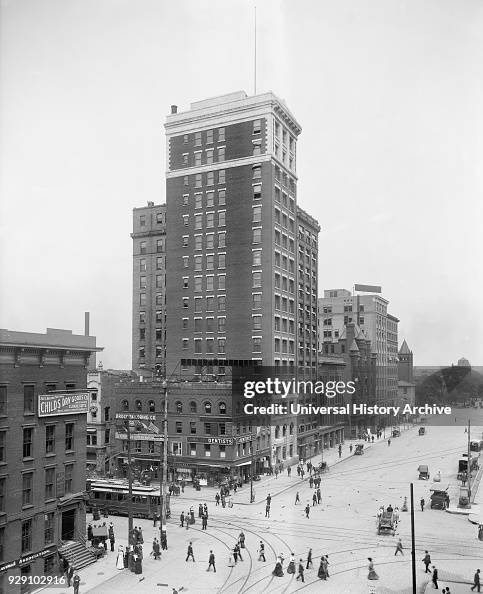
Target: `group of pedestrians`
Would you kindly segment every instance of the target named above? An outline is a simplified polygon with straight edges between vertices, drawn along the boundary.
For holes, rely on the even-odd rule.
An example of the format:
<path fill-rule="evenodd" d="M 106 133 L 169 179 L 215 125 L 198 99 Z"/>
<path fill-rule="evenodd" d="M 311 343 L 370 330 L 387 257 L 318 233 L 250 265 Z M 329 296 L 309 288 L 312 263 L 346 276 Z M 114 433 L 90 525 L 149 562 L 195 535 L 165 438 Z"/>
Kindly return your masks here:
<path fill-rule="evenodd" d="M 286 571 L 289 575 L 297 573 L 296 580 L 305 581 L 304 574 L 305 570 L 309 570 L 313 567 L 312 554 L 312 549 L 310 548 L 308 552 L 306 562 L 300 557 L 298 564 L 296 568 L 295 556 L 292 552 L 290 558 Z M 317 575 L 319 579 L 326 580 L 329 578 L 329 573 L 328 568 L 329 564 L 328 555 L 322 555 L 321 557 Z M 276 577 L 284 577 L 284 572 L 283 567 L 284 561 L 284 557 L 281 552 L 277 557 L 275 568 L 272 572 L 272 575 Z M 263 544 L 260 540 L 260 545 L 262 548 Z M 263 554 L 263 559 L 265 562 L 265 558 Z M 264 546 L 262 550 L 264 551 Z"/>

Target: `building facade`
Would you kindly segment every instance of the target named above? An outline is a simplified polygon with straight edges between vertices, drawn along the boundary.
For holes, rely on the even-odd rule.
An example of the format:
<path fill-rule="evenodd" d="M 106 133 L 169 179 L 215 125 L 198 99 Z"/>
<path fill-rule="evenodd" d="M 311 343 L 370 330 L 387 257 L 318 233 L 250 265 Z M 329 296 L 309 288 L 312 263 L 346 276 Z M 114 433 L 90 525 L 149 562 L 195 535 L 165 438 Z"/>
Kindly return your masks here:
<path fill-rule="evenodd" d="M 27 576 L 51 575 L 57 572 L 57 548 L 61 540 L 74 540 L 79 536 L 85 537 L 85 511 L 84 502 L 86 467 L 86 414 L 89 403 L 86 391 L 88 366 L 92 355 L 97 351 L 95 336 L 74 335 L 71 331 L 50 329 L 44 334 L 0 330 L 0 582 L 2 592 L 20 592 L 20 586 L 8 585 L 8 576 Z"/>
<path fill-rule="evenodd" d="M 232 388 L 229 382 L 168 382 L 168 482 L 185 481 L 188 485 L 196 477 L 202 485 L 217 485 L 228 477 L 246 479 L 252 472 L 261 473 L 268 463 L 270 455 L 269 435 L 239 419 L 232 409 Z M 128 448 L 130 443 L 134 474 L 137 480 L 159 481 L 159 470 L 163 455 L 163 440 L 157 437 L 156 430 L 162 433 L 164 413 L 164 392 L 161 381 L 120 378 L 114 389 L 110 402 L 111 408 L 110 420 L 105 424 L 115 438 L 116 450 L 111 450 L 111 456 L 116 459 L 114 474 L 122 477 L 127 475 Z M 122 420 L 115 419 L 119 413 L 124 414 L 141 415 L 145 420 L 128 435 Z M 253 443 L 253 453 L 249 445 Z"/>
<path fill-rule="evenodd" d="M 133 209 L 133 232 L 131 236 L 133 240 L 133 294 L 132 317 L 132 369 L 140 374 L 152 374 L 157 364 L 165 372 L 166 350 L 166 294 L 165 290 L 166 262 L 166 206 L 148 202 L 147 206 Z"/>
<path fill-rule="evenodd" d="M 191 374 L 192 379 L 198 379 L 203 373 L 220 381 L 226 377 L 227 367 L 223 361 L 251 361 L 262 365 L 288 367 L 314 373 L 316 368 L 317 246 L 319 227 L 317 222 L 297 206 L 296 144 L 301 128 L 284 103 L 271 93 L 248 97 L 243 91 L 191 104 L 190 110 L 179 114 L 175 105 L 166 122 L 167 161 L 166 184 L 166 245 L 169 256 L 166 263 L 166 324 L 167 375 Z M 297 455 L 296 418 L 282 421 L 294 426 L 293 434 L 286 433 L 283 440 L 274 432 L 279 420 L 275 418 L 271 433 L 271 463 L 283 462 Z M 206 360 L 206 365 L 181 367 L 180 360 Z M 303 329 L 303 339 L 298 337 L 300 325 Z"/>
<path fill-rule="evenodd" d="M 397 357 L 397 325 L 399 320 L 387 312 L 389 302 L 378 294 L 355 294 L 345 289 L 332 289 L 324 291 L 324 297 L 319 299 L 319 349 L 326 353 L 330 347 L 330 343 L 337 340 L 348 323 L 356 323 L 371 342 L 372 351 L 376 354 L 377 370 L 375 392 L 375 403 L 382 405 L 392 405 L 397 397 L 397 380 L 398 376 Z"/>

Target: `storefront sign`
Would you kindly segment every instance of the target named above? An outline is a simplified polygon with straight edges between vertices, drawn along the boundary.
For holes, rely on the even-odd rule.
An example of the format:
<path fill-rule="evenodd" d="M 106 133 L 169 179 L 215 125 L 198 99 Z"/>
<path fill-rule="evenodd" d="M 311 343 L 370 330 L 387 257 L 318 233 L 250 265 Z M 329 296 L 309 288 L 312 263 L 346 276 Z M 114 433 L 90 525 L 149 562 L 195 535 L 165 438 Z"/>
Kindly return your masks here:
<path fill-rule="evenodd" d="M 152 414 L 132 413 L 126 412 L 124 413 L 115 413 L 115 420 L 132 420 L 151 421 L 156 421 L 156 414 Z"/>
<path fill-rule="evenodd" d="M 244 436 L 236 437 L 236 443 L 241 443 L 250 442 L 254 440 L 255 436 L 253 435 L 248 435 Z"/>
<path fill-rule="evenodd" d="M 233 445 L 235 439 L 231 438 L 212 437 L 208 437 L 207 439 L 206 437 L 206 443 L 211 444 L 229 445 Z"/>
<path fill-rule="evenodd" d="M 56 497 L 59 498 L 64 496 L 65 494 L 65 472 L 62 470 L 57 470 L 56 477 Z"/>
<path fill-rule="evenodd" d="M 18 559 L 0 565 L 0 572 L 6 571 L 12 568 L 18 567 L 31 562 L 39 558 L 48 556 L 55 553 L 57 549 L 56 545 L 51 545 L 45 548 L 38 552 L 23 556 Z"/>
<path fill-rule="evenodd" d="M 130 435 L 131 441 L 162 441 L 164 438 L 164 436 L 159 434 L 153 433 L 143 433 L 131 432 Z M 115 432 L 115 439 L 126 440 L 128 439 L 127 433 Z"/>
<path fill-rule="evenodd" d="M 38 416 L 41 417 L 88 413 L 89 406 L 89 392 L 75 393 L 66 393 L 44 394 L 39 394 L 38 399 Z"/>

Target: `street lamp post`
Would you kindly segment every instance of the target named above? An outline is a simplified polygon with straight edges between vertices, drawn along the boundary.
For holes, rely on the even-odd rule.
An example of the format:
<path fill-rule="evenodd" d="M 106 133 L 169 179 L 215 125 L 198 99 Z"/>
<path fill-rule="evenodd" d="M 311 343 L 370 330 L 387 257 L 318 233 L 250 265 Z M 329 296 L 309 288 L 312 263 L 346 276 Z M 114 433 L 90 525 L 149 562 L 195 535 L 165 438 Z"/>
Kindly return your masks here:
<path fill-rule="evenodd" d="M 253 447 L 254 443 L 253 442 L 253 438 L 251 438 L 250 443 L 251 452 L 250 471 L 250 503 L 254 503 L 253 482 L 253 466 L 254 456 Z"/>

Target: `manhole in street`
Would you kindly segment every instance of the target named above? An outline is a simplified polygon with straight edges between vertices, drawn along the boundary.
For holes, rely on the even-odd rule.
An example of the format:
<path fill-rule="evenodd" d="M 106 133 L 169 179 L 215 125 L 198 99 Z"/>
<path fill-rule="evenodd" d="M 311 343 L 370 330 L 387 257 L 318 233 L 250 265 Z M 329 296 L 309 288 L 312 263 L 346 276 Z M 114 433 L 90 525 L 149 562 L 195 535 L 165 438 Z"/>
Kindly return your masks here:
<path fill-rule="evenodd" d="M 104 572 L 98 572 L 97 575 L 104 575 Z"/>

